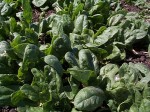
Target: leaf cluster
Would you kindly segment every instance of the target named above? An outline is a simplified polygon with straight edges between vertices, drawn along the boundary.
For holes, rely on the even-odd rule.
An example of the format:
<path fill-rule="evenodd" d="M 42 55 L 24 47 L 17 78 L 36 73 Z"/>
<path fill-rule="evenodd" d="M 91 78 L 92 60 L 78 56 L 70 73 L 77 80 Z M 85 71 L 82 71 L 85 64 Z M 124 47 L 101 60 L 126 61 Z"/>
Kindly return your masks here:
<path fill-rule="evenodd" d="M 150 69 L 142 63 L 119 63 L 126 59 L 126 50 L 132 50 L 134 44 L 141 42 L 149 49 L 150 35 L 150 24 L 143 19 L 142 19 L 141 15 L 133 12 L 128 12 L 118 7 L 114 10 L 111 9 L 112 5 L 117 1 L 103 0 L 25 0 L 0 0 L 0 106 L 4 106 L 7 105 L 17 107 L 17 111 L 22 112 L 73 112 L 103 112 L 107 111 L 116 112 L 149 112 L 150 99 L 149 98 L 150 88 L 149 84 L 150 80 Z M 32 9 L 35 7 L 42 11 L 38 22 L 33 22 L 33 13 Z M 54 11 L 56 12 L 46 17 L 42 15 L 50 9 L 56 10 Z"/>

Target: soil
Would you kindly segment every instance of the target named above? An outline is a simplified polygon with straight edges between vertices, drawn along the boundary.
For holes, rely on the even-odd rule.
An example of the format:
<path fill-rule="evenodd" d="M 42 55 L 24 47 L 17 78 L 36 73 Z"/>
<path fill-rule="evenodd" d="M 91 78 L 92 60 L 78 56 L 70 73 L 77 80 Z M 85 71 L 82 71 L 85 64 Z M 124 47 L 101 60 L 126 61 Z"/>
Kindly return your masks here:
<path fill-rule="evenodd" d="M 128 63 L 128 62 L 137 63 L 142 63 L 146 65 L 150 68 L 150 58 L 148 52 L 144 49 L 139 49 L 135 50 L 133 49 L 132 51 L 128 51 L 127 53 L 127 57 L 125 61 Z"/>
<path fill-rule="evenodd" d="M 42 17 L 46 18 L 47 17 L 53 13 L 55 13 L 55 11 L 53 10 L 49 10 L 45 12 L 47 13 L 42 14 L 42 12 L 42 11 L 36 8 L 34 8 L 33 11 L 33 19 L 32 17 L 33 22 L 39 22 L 39 19 L 41 15 L 42 15 Z"/>
<path fill-rule="evenodd" d="M 3 106 L 5 107 L 0 107 L 0 112 L 17 112 L 16 108 L 8 106 Z"/>
<path fill-rule="evenodd" d="M 139 10 L 141 9 L 133 4 L 128 4 L 124 1 L 126 0 L 121 0 L 121 6 L 128 11 L 137 12 L 141 11 Z"/>
<path fill-rule="evenodd" d="M 38 22 L 39 20 L 39 19 L 41 12 L 39 10 L 35 9 L 33 11 L 33 19 L 32 17 L 33 22 Z"/>

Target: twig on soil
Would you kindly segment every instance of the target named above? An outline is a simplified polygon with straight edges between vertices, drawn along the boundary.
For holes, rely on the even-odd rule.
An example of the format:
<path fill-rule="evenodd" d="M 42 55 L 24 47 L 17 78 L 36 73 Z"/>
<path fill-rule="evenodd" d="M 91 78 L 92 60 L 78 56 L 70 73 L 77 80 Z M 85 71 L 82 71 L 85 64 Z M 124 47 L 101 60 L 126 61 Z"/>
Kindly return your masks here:
<path fill-rule="evenodd" d="M 133 49 L 132 50 L 133 54 L 138 55 L 139 55 L 139 53 Z"/>

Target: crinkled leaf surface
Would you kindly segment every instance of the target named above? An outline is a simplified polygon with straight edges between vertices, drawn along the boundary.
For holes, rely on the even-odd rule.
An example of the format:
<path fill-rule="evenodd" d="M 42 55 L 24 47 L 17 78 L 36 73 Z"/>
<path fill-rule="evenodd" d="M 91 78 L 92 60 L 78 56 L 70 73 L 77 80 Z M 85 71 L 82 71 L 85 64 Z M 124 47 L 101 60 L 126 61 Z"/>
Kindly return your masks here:
<path fill-rule="evenodd" d="M 139 12 L 129 12 L 123 9 L 121 1 L 113 0 L 0 0 L 0 106 L 13 106 L 20 112 L 39 112 L 82 112 L 102 112 L 106 111 L 117 112 L 149 112 L 150 88 L 149 90 L 150 76 L 150 71 L 148 67 L 141 63 L 128 63 L 127 60 L 130 55 L 133 48 L 138 51 L 137 47 L 142 47 L 145 51 L 148 47 L 148 54 L 150 54 L 150 50 L 149 46 L 150 40 L 150 25 L 146 14 L 148 10 L 148 4 L 146 0 L 142 1 L 136 0 L 132 1 L 126 0 L 126 3 L 130 2 L 138 7 Z M 139 52 L 134 57 L 143 57 Z M 145 56 L 147 52 L 143 52 Z"/>
<path fill-rule="evenodd" d="M 96 78 L 96 74 L 93 72 L 95 71 L 87 70 L 80 69 L 76 67 L 72 68 L 69 68 L 67 71 L 76 79 L 86 85 L 88 85 L 88 81 L 93 78 Z"/>
<path fill-rule="evenodd" d="M 33 0 L 32 2 L 36 7 L 40 7 L 40 6 L 44 5 L 44 3 L 48 0 Z"/>
<path fill-rule="evenodd" d="M 56 70 L 58 73 L 58 74 L 62 75 L 63 71 L 62 65 L 61 64 L 58 59 L 58 58 L 53 55 L 48 55 L 45 57 L 44 58 L 45 63 L 46 63 Z"/>
<path fill-rule="evenodd" d="M 105 99 L 105 95 L 103 91 L 104 90 L 102 90 L 99 88 L 94 87 L 90 86 L 88 87 L 86 87 L 80 90 L 75 97 L 74 102 L 75 109 L 76 107 L 78 110 L 93 111 L 101 105 L 102 105 L 102 104 Z"/>

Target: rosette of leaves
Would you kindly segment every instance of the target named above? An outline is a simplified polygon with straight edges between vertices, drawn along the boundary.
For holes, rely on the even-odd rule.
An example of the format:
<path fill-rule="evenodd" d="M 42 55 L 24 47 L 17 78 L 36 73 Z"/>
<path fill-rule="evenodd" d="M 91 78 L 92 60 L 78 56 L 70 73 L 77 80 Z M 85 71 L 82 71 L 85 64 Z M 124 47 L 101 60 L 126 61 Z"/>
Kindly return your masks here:
<path fill-rule="evenodd" d="M 65 55 L 66 62 L 67 61 L 70 65 L 71 67 L 72 65 L 72 68 L 68 68 L 68 70 L 67 70 L 72 76 L 73 77 L 77 80 L 81 82 L 85 85 L 92 85 L 97 84 L 97 82 L 92 80 L 96 80 L 97 75 L 99 72 L 99 67 L 97 57 L 88 49 L 81 49 L 78 53 L 78 59 L 75 54 L 71 52 L 67 52 Z"/>
<path fill-rule="evenodd" d="M 58 37 L 54 37 L 50 46 L 46 51 L 47 54 L 50 54 L 56 56 L 59 60 L 63 58 L 66 52 L 69 52 L 67 51 L 71 50 L 71 43 L 68 36 L 65 34 L 62 35 Z"/>

